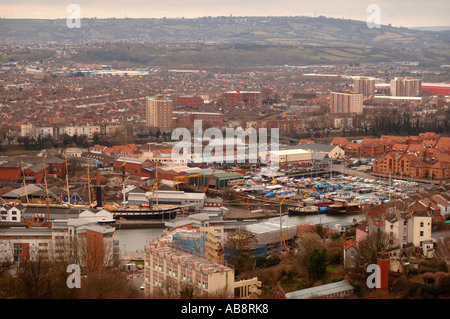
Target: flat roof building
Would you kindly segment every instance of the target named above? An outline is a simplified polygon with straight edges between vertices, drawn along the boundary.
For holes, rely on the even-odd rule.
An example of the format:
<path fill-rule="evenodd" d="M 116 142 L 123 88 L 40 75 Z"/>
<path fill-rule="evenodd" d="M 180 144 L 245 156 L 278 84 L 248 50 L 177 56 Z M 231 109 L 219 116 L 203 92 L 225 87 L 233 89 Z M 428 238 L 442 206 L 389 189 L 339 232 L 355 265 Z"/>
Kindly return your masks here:
<path fill-rule="evenodd" d="M 344 298 L 353 295 L 354 287 L 346 280 L 342 280 L 342 281 L 300 290 L 287 293 L 285 295 L 287 299 L 309 299 L 318 298 L 325 299 Z"/>
<path fill-rule="evenodd" d="M 352 113 L 363 114 L 363 94 L 355 93 L 346 93 L 332 92 L 330 98 L 330 113 Z"/>
<path fill-rule="evenodd" d="M 306 150 L 298 148 L 299 149 L 292 149 L 273 151 L 269 151 L 269 158 L 271 162 L 277 162 L 281 164 L 286 163 L 292 162 L 296 162 L 311 161 L 312 157 L 312 153 Z"/>
<path fill-rule="evenodd" d="M 168 246 L 162 246 L 158 247 L 147 247 L 145 251 L 145 270 L 144 274 L 145 282 L 145 292 L 147 295 L 160 293 L 164 295 L 168 295 L 178 296 L 180 292 L 186 287 L 190 287 L 194 289 L 194 294 L 198 296 L 211 296 L 215 294 L 219 294 L 224 297 L 233 298 L 234 292 L 234 269 L 230 267 L 213 262 L 196 255 L 190 254 Z"/>
<path fill-rule="evenodd" d="M 173 101 L 170 99 L 161 95 L 157 95 L 155 96 L 147 97 L 146 102 L 146 122 L 148 127 L 153 127 L 158 128 L 162 130 L 171 130 L 173 127 Z"/>

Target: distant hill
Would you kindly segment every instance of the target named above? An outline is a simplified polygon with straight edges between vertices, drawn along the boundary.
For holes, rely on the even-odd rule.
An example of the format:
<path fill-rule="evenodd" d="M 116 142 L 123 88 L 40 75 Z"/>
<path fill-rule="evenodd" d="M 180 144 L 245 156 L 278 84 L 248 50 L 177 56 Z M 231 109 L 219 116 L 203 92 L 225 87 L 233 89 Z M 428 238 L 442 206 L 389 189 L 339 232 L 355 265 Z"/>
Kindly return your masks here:
<path fill-rule="evenodd" d="M 424 27 L 410 27 L 409 29 L 417 30 L 422 31 L 433 31 L 437 32 L 442 31 L 450 31 L 450 26 L 428 26 Z"/>
<path fill-rule="evenodd" d="M 81 20 L 81 28 L 68 28 L 65 19 L 51 20 L 21 19 L 0 19 L 0 42 L 46 43 L 50 42 L 79 44 L 105 42 L 125 42 L 146 45 L 162 43 L 179 44 L 193 54 L 201 50 L 212 56 L 210 51 L 221 46 L 226 49 L 232 48 L 237 55 L 240 51 L 265 52 L 274 53 L 278 51 L 283 53 L 281 57 L 275 54 L 270 62 L 277 64 L 295 62 L 311 62 L 395 61 L 402 60 L 419 61 L 425 64 L 448 64 L 450 60 L 450 31 L 424 31 L 383 25 L 379 28 L 368 28 L 366 22 L 344 19 L 327 18 L 320 16 L 316 18 L 308 17 L 207 17 L 191 19 L 103 19 L 87 18 Z M 151 63 L 154 59 L 156 52 L 145 52 L 141 51 L 133 61 Z M 104 61 L 130 59 L 125 51 L 125 56 L 93 54 Z M 208 50 L 203 47 L 199 48 L 200 44 L 212 49 Z M 192 62 L 187 58 L 186 63 Z M 171 52 L 165 52 L 170 56 Z M 197 47 L 193 49 L 192 44 Z"/>

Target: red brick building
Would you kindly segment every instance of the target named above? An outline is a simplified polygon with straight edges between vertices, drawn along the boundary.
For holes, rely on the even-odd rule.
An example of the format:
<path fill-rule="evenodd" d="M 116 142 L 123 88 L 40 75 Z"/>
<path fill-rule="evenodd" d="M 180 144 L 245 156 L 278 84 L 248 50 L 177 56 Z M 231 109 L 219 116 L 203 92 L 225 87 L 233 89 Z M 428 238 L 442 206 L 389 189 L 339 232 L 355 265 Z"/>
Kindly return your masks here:
<path fill-rule="evenodd" d="M 104 268 L 105 265 L 111 265 L 113 261 L 113 236 L 115 228 L 111 227 L 92 226 L 88 226 L 85 231 L 78 236 L 86 238 L 86 260 L 88 269 L 93 270 L 98 270 Z"/>
<path fill-rule="evenodd" d="M 360 156 L 363 156 L 376 157 L 384 155 L 388 150 L 389 152 L 389 144 L 384 140 L 380 139 L 364 138 L 360 144 L 359 147 L 359 152 Z"/>
<path fill-rule="evenodd" d="M 199 96 L 195 95 L 186 95 L 182 96 L 178 96 L 176 102 L 178 106 L 184 106 L 188 108 L 195 107 L 199 107 L 204 105 L 204 99 Z"/>
<path fill-rule="evenodd" d="M 126 157 L 124 158 L 120 157 L 113 161 L 113 171 L 119 173 L 123 173 L 133 175 L 135 176 L 150 177 L 149 174 L 142 171 L 142 168 L 146 167 L 150 167 L 154 165 L 150 160 L 146 160 Z"/>
<path fill-rule="evenodd" d="M 0 181 L 3 182 L 17 182 L 19 179 L 22 173 L 21 167 L 16 164 L 10 163 L 6 163 L 2 165 L 0 165 Z"/>
<path fill-rule="evenodd" d="M 234 91 L 230 91 L 223 93 L 222 97 L 225 105 L 228 106 L 262 106 L 262 99 L 260 91 L 242 91 L 236 90 Z"/>

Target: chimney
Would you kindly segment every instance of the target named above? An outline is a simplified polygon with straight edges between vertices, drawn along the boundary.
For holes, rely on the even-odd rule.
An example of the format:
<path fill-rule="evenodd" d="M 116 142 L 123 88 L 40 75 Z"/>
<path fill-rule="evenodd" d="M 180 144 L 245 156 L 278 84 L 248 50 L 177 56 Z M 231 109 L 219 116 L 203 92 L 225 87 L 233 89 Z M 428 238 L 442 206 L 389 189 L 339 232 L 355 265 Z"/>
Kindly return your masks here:
<path fill-rule="evenodd" d="M 389 254 L 386 252 L 379 252 L 377 255 L 377 265 L 379 266 L 380 272 L 380 287 L 376 287 L 386 291 L 388 289 L 389 271 Z"/>

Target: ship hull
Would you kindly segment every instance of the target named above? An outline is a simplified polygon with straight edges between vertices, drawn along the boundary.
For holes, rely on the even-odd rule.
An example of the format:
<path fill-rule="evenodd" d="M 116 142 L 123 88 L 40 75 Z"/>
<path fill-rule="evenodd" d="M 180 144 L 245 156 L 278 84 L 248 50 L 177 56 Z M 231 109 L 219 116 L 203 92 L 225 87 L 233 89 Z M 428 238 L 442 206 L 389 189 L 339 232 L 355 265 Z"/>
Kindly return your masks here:
<path fill-rule="evenodd" d="M 347 214 L 356 213 L 360 212 L 360 208 L 359 205 L 343 206 L 336 207 L 331 205 L 332 206 L 328 206 L 328 208 L 326 212 L 328 214 L 334 215 Z"/>
<path fill-rule="evenodd" d="M 291 216 L 298 216 L 315 215 L 324 213 L 326 212 L 318 210 L 314 211 L 303 211 L 296 209 L 288 209 L 288 214 Z"/>
<path fill-rule="evenodd" d="M 177 215 L 177 210 L 170 210 L 166 211 L 156 210 L 118 210 L 110 212 L 114 214 L 114 219 L 138 220 L 165 220 L 174 219 Z"/>

